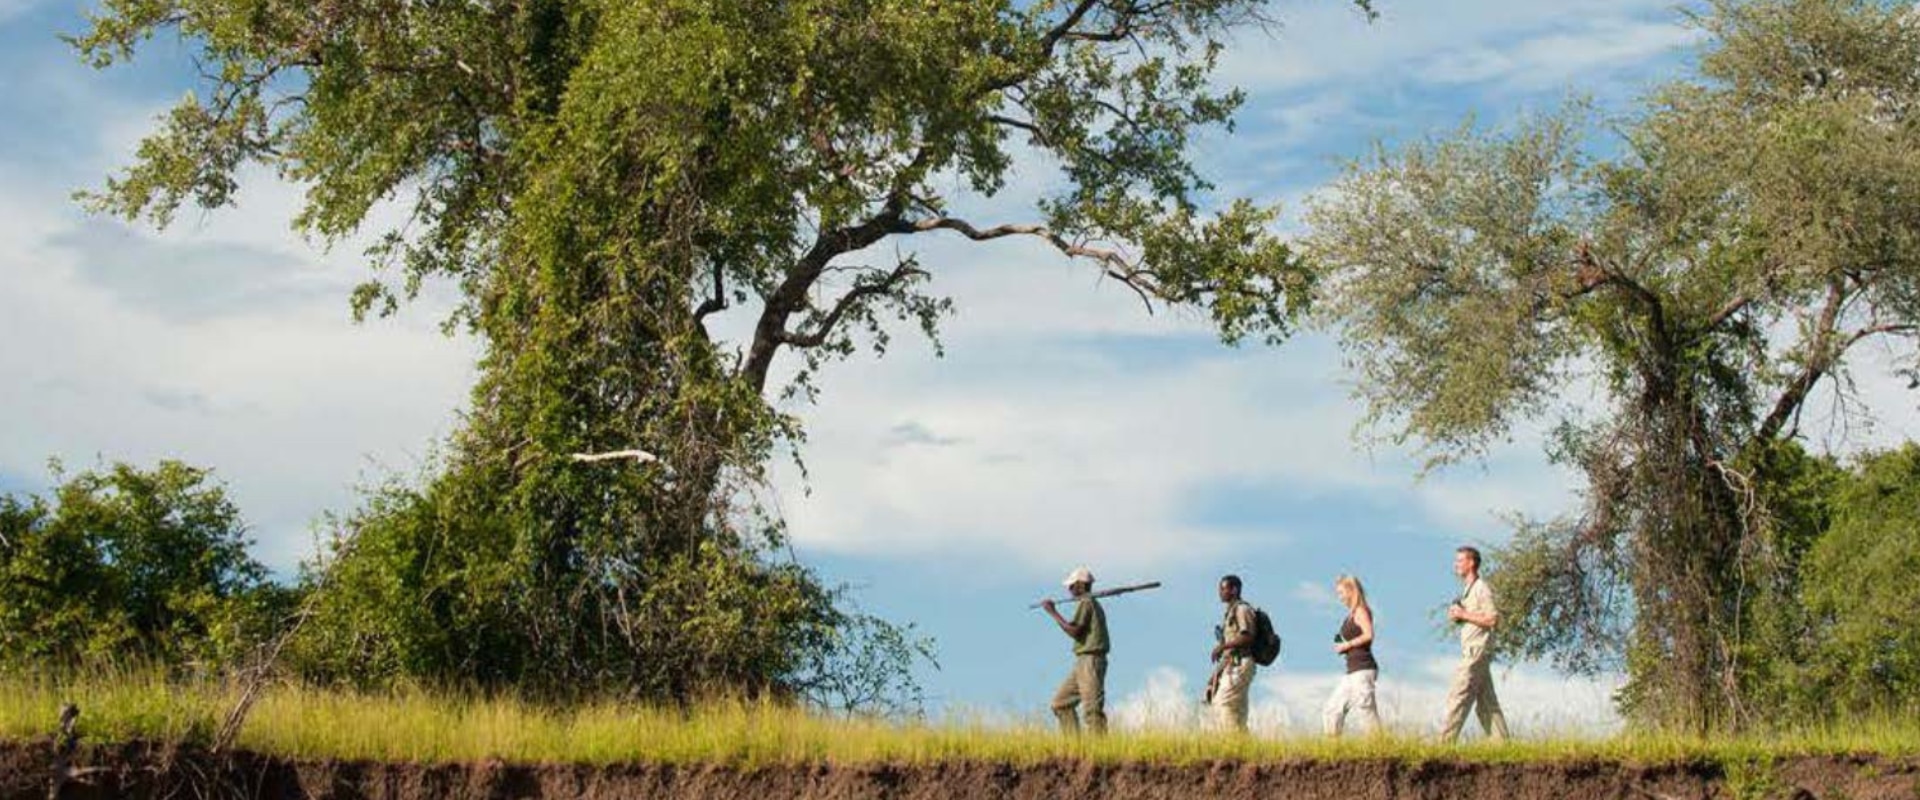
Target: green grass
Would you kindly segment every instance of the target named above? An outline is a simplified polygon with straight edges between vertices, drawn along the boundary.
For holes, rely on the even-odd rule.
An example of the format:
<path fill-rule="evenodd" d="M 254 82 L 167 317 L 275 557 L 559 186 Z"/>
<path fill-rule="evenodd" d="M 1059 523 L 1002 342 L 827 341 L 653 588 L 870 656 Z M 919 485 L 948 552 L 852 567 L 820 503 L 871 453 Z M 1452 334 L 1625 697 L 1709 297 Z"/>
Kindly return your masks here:
<path fill-rule="evenodd" d="M 557 709 L 509 699 L 409 691 L 365 695 L 281 685 L 261 696 L 239 738 L 240 747 L 287 756 L 425 762 L 463 762 L 495 758 L 518 762 L 605 764 L 619 762 L 714 763 L 749 767 L 801 763 L 920 763 L 971 759 L 1026 764 L 1065 758 L 1107 762 L 1140 761 L 1179 764 L 1227 759 L 1254 760 L 1370 758 L 1416 761 L 1462 759 L 1495 762 L 1595 759 L 1644 763 L 1707 761 L 1739 766 L 1799 755 L 1847 754 L 1920 755 L 1920 723 L 1902 720 L 1790 731 L 1726 741 L 1673 736 L 1566 737 L 1450 747 L 1410 738 L 1387 737 L 1335 740 L 1303 735 L 1277 739 L 1223 736 L 1204 732 L 1119 733 L 1105 738 L 1063 738 L 1041 724 L 904 724 L 835 718 L 758 703 L 715 703 L 688 715 L 665 710 L 607 703 Z M 50 734 L 62 703 L 71 700 L 82 708 L 80 731 L 88 742 L 207 740 L 233 701 L 233 692 L 212 685 L 172 683 L 155 677 L 121 676 L 70 681 L 0 676 L 0 738 L 19 740 Z"/>

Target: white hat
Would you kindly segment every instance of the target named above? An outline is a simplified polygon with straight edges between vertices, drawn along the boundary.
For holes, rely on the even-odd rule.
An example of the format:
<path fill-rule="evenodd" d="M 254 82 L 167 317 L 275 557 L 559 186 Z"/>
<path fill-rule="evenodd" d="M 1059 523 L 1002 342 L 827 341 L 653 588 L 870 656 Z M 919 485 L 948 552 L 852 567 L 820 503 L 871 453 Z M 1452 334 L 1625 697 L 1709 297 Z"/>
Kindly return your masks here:
<path fill-rule="evenodd" d="M 1094 577 L 1090 570 L 1085 566 L 1081 566 L 1074 569 L 1063 581 L 1063 586 L 1071 587 L 1075 583 L 1085 582 L 1090 584 L 1094 581 Z"/>

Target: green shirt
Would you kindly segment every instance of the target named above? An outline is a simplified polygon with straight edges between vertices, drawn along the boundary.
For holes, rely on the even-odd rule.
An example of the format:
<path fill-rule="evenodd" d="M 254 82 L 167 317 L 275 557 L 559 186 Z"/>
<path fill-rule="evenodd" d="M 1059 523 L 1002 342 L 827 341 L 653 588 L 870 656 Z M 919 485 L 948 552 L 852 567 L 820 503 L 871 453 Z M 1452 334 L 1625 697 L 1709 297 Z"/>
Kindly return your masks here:
<path fill-rule="evenodd" d="M 1075 638 L 1074 655 L 1106 655 L 1110 646 L 1109 634 L 1104 610 L 1096 600 L 1090 598 L 1080 601 L 1071 623 L 1080 630 L 1080 635 Z"/>

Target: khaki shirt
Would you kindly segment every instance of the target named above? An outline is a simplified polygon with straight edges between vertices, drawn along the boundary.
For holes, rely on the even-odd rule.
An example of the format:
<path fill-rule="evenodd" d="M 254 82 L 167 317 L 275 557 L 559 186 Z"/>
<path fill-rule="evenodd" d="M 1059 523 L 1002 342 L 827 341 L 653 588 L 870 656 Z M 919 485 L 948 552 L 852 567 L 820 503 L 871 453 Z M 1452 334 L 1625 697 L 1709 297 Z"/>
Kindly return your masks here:
<path fill-rule="evenodd" d="M 1476 579 L 1467 588 L 1459 602 L 1466 611 L 1477 616 L 1497 614 L 1494 595 L 1491 588 L 1484 580 Z M 1482 650 L 1489 644 L 1491 637 L 1491 630 L 1466 621 L 1459 621 L 1458 626 L 1463 653 L 1471 654 Z"/>
<path fill-rule="evenodd" d="M 1222 625 L 1222 642 L 1229 641 L 1235 638 L 1243 632 L 1253 635 L 1256 625 L 1252 605 L 1242 600 L 1236 600 L 1226 608 Z M 1251 654 L 1251 645 L 1241 648 L 1230 648 L 1227 656 L 1237 662 L 1245 659 Z"/>
<path fill-rule="evenodd" d="M 1080 602 L 1071 623 L 1080 629 L 1081 635 L 1075 639 L 1074 655 L 1106 655 L 1110 648 L 1109 634 L 1104 610 L 1095 599 L 1088 598 Z"/>

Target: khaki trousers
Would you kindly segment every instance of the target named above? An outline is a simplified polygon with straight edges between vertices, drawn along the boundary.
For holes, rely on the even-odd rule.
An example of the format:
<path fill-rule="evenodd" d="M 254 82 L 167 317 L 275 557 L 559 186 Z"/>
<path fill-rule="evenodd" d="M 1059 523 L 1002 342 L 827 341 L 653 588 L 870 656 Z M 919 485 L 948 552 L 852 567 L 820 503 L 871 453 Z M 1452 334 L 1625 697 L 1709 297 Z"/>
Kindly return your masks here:
<path fill-rule="evenodd" d="M 1447 697 L 1447 710 L 1441 740 L 1446 743 L 1456 742 L 1461 733 L 1470 707 L 1474 710 L 1483 729 L 1492 741 L 1502 741 L 1508 738 L 1509 732 L 1493 685 L 1491 671 L 1491 654 L 1484 646 L 1464 650 L 1462 659 L 1456 669 Z"/>
<path fill-rule="evenodd" d="M 1063 732 L 1072 734 L 1080 732 L 1080 715 L 1076 713 L 1076 706 L 1083 706 L 1086 725 L 1094 734 L 1104 734 L 1108 728 L 1104 706 L 1105 700 L 1104 681 L 1107 669 L 1107 656 L 1103 654 L 1076 655 L 1073 669 L 1058 688 L 1050 705 Z"/>
<path fill-rule="evenodd" d="M 1211 702 L 1217 720 L 1221 728 L 1244 732 L 1248 729 L 1249 703 L 1249 694 L 1258 665 L 1249 657 L 1222 656 L 1228 659 L 1215 686 Z"/>

